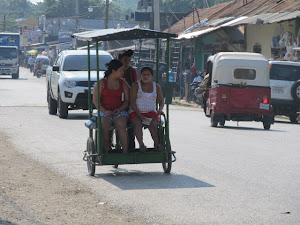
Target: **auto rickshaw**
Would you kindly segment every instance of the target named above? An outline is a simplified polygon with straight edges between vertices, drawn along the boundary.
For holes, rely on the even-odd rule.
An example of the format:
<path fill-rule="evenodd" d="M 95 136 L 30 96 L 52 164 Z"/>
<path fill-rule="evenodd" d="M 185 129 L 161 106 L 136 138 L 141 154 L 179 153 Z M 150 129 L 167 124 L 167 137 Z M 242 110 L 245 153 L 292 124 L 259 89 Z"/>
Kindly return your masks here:
<path fill-rule="evenodd" d="M 156 163 L 162 163 L 163 169 L 165 173 L 170 173 L 172 164 L 172 162 L 176 161 L 175 152 L 172 151 L 169 136 L 169 107 L 168 100 L 166 100 L 166 111 L 165 115 L 162 115 L 158 125 L 158 130 L 160 142 L 163 146 L 164 150 L 159 152 L 154 150 L 154 148 L 147 148 L 147 152 L 142 152 L 135 148 L 129 149 L 129 153 L 123 155 L 118 135 L 115 128 L 111 126 L 112 140 L 112 150 L 105 154 L 103 150 L 102 141 L 102 132 L 100 110 L 93 114 L 92 91 L 92 87 L 95 81 L 91 81 L 90 70 L 91 59 L 90 54 L 90 50 L 92 42 L 95 42 L 97 55 L 99 48 L 99 42 L 102 41 L 121 40 L 144 39 L 156 39 L 156 82 L 158 81 L 159 63 L 159 51 L 160 47 L 159 43 L 159 39 L 166 39 L 166 57 L 167 65 L 166 67 L 167 81 L 169 80 L 169 52 L 170 38 L 176 37 L 176 34 L 166 33 L 145 29 L 131 28 L 133 29 L 112 29 L 89 31 L 75 34 L 72 36 L 78 40 L 87 42 L 88 50 L 88 63 L 89 67 L 88 74 L 88 90 L 89 120 L 84 124 L 89 130 L 89 136 L 87 140 L 87 147 L 84 153 L 83 159 L 87 162 L 88 172 L 90 176 L 94 176 L 96 166 L 113 165 L 116 169 L 118 165 L 127 164 Z M 99 86 L 99 64 L 98 55 L 96 56 L 97 69 L 97 86 Z M 167 84 L 166 99 L 170 99 L 170 87 L 168 81 Z M 132 129 L 129 123 L 126 129 Z M 99 106 L 100 98 L 97 98 L 98 104 Z"/>
<path fill-rule="evenodd" d="M 206 76 L 209 78 L 207 84 L 205 113 L 207 117 L 210 117 L 212 127 L 217 127 L 219 125 L 224 126 L 226 121 L 253 121 L 262 122 L 265 130 L 269 130 L 274 121 L 272 113 L 272 107 L 270 103 L 271 99 L 271 93 L 269 71 L 270 70 L 268 61 L 263 55 L 255 53 L 227 52 L 221 52 L 209 57 L 206 66 Z"/>

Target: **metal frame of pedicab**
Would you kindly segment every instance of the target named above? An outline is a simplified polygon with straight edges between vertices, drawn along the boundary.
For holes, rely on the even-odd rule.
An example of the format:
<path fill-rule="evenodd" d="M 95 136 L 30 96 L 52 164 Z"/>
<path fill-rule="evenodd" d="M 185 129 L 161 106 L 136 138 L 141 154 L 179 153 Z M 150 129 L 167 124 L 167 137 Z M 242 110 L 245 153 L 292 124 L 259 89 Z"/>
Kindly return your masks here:
<path fill-rule="evenodd" d="M 95 122 L 95 126 L 89 127 L 89 137 L 87 141 L 87 147 L 84 158 L 87 162 L 88 170 L 90 176 L 94 176 L 95 172 L 95 166 L 102 165 L 113 165 L 116 167 L 121 164 L 131 164 L 154 163 L 162 163 L 163 167 L 165 173 L 170 173 L 172 164 L 172 162 L 176 161 L 175 152 L 172 151 L 169 136 L 169 101 L 170 96 L 169 91 L 170 87 L 169 82 L 170 39 L 176 37 L 176 34 L 167 33 L 146 29 L 133 28 L 129 29 L 111 29 L 90 31 L 74 34 L 73 37 L 81 41 L 87 41 L 88 50 L 88 94 L 89 116 L 90 122 L 93 116 L 97 118 Z M 93 108 L 91 92 L 90 59 L 90 51 L 91 43 L 95 42 L 96 49 L 97 71 L 97 85 L 99 88 L 99 55 L 98 53 L 100 41 L 125 40 L 132 40 L 135 39 L 156 39 L 156 81 L 158 81 L 159 71 L 159 39 L 166 39 L 166 60 L 167 64 L 166 71 L 167 76 L 166 91 L 166 115 L 163 115 L 165 121 L 164 126 L 159 122 L 159 134 L 160 142 L 162 142 L 165 150 L 161 152 L 157 152 L 152 148 L 148 148 L 148 152 L 141 152 L 136 149 L 135 150 L 123 155 L 117 140 L 116 150 L 111 153 L 105 154 L 103 153 L 102 144 L 102 133 L 100 111 L 99 109 L 96 114 L 93 112 Z M 97 98 L 98 106 L 100 103 L 100 98 Z M 98 97 L 100 94 L 98 88 Z"/>

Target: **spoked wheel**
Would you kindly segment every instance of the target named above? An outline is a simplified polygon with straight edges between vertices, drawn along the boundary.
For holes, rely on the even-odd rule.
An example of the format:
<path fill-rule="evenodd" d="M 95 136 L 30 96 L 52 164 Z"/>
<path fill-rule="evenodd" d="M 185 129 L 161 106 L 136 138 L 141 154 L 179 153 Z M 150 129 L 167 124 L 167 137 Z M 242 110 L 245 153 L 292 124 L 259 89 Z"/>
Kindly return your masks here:
<path fill-rule="evenodd" d="M 170 173 L 172 166 L 172 162 L 165 162 L 167 163 L 162 163 L 163 169 L 165 173 Z M 167 153 L 167 156 L 168 160 L 171 160 L 171 153 Z"/>
<path fill-rule="evenodd" d="M 168 151 L 165 140 L 165 135 L 164 128 L 161 126 L 158 127 L 158 128 L 160 143 L 161 144 L 164 146 L 164 152 L 166 152 L 166 158 L 167 156 L 168 161 L 171 161 L 169 162 L 164 162 L 162 163 L 163 169 L 165 173 L 170 173 L 172 166 L 171 157 L 172 157 L 171 153 L 169 153 L 166 151 Z"/>
<path fill-rule="evenodd" d="M 94 176 L 95 172 L 95 168 L 96 156 L 87 156 L 87 162 L 88 172 L 90 176 Z M 95 154 L 96 154 L 96 151 L 94 142 L 92 138 L 90 136 L 87 141 L 87 153 L 88 155 Z"/>

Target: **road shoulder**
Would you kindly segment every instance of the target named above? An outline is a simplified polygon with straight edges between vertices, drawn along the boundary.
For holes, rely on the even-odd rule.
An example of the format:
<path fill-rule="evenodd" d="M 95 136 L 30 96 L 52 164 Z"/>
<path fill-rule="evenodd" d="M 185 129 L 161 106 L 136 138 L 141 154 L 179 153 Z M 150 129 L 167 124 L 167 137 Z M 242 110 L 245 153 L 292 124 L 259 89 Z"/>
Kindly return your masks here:
<path fill-rule="evenodd" d="M 15 150 L 9 141 L 9 137 L 0 131 L 0 204 L 0 224 L 131 224 L 146 224 L 143 219 L 132 216 L 129 212 L 125 212 L 117 207 L 105 202 L 101 201 L 101 197 L 91 192 L 90 188 L 83 184 L 77 183 L 53 172 L 27 156 Z"/>

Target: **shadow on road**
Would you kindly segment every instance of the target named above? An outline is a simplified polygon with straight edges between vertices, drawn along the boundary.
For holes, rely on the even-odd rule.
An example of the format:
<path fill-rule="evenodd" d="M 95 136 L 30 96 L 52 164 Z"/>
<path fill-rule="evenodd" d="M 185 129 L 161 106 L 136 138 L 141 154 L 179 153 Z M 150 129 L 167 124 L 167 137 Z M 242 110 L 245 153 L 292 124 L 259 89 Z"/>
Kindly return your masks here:
<path fill-rule="evenodd" d="M 89 114 L 87 113 L 76 113 L 70 112 L 68 115 L 67 121 L 68 120 L 88 120 L 89 118 Z"/>
<path fill-rule="evenodd" d="M 282 121 L 275 120 L 275 123 L 284 124 L 297 125 L 299 125 L 298 121 L 297 123 L 293 123 L 289 121 L 285 121 L 281 120 Z"/>
<path fill-rule="evenodd" d="M 270 129 L 271 130 L 265 130 L 262 128 L 245 127 L 236 126 L 220 126 L 216 128 L 221 129 L 225 129 L 240 130 L 249 130 L 247 131 L 251 130 L 256 131 L 271 132 L 288 132 L 283 130 L 278 130 L 272 129 L 272 125 Z"/>
<path fill-rule="evenodd" d="M 123 190 L 129 190 L 152 189 L 172 189 L 193 188 L 198 188 L 215 187 L 215 186 L 205 182 L 185 175 L 179 174 L 167 174 L 160 172 L 145 172 L 137 170 L 128 170 L 120 168 L 118 169 L 112 169 L 112 173 L 106 174 L 96 174 L 94 178 L 99 178 L 103 179 L 117 187 Z"/>
<path fill-rule="evenodd" d="M 18 224 L 5 220 L 4 220 L 0 218 L 0 224 L 3 225 L 16 225 Z"/>
<path fill-rule="evenodd" d="M 12 78 L 10 77 L 1 77 L 0 80 L 12 80 Z M 20 78 L 16 79 L 13 80 L 17 81 L 24 80 L 29 80 L 26 78 Z"/>

